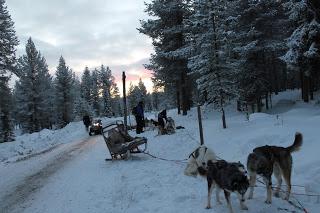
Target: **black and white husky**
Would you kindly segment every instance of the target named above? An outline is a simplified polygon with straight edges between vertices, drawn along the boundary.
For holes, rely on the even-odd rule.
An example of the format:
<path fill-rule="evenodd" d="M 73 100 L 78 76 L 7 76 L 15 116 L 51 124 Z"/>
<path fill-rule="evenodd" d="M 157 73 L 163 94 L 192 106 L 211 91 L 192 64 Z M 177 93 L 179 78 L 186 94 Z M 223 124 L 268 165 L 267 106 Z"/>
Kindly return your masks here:
<path fill-rule="evenodd" d="M 244 165 L 239 162 L 229 163 L 223 160 L 217 160 L 216 154 L 210 149 L 206 146 L 202 145 L 190 154 L 189 159 L 187 166 L 184 171 L 184 175 L 196 177 L 198 175 L 206 178 L 208 183 L 208 202 L 206 208 L 211 208 L 211 193 L 216 185 L 216 199 L 217 203 L 221 203 L 219 196 L 220 189 L 224 190 L 230 212 L 232 212 L 232 208 L 230 202 L 230 192 L 237 192 L 240 200 L 240 204 L 242 209 L 248 209 L 244 204 L 244 194 L 247 189 L 249 185 L 248 180 L 246 176 L 246 171 Z"/>
<path fill-rule="evenodd" d="M 243 171 L 238 168 L 243 168 L 243 165 L 239 163 L 230 163 L 223 160 L 219 160 L 215 162 L 208 161 L 207 177 L 208 187 L 208 194 L 207 209 L 211 208 L 211 193 L 215 186 L 217 187 L 216 194 L 217 203 L 221 203 L 219 199 L 219 191 L 223 189 L 224 193 L 230 213 L 233 213 L 233 211 L 230 200 L 230 196 L 231 192 L 236 193 L 238 197 L 240 202 L 240 206 L 242 210 L 248 210 L 248 207 L 244 204 L 245 200 L 245 194 L 249 186 L 249 181 L 247 177 Z"/>

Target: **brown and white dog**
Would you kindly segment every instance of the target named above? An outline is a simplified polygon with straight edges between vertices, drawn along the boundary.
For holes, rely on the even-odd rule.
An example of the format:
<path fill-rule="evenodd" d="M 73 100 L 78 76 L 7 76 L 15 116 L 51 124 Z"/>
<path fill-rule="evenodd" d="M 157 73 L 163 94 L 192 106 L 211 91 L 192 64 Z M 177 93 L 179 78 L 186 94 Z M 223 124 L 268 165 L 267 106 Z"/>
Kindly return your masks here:
<path fill-rule="evenodd" d="M 253 193 L 257 174 L 262 176 L 267 188 L 267 198 L 265 202 L 269 204 L 271 203 L 272 191 L 272 182 L 271 177 L 273 173 L 277 180 L 277 188 L 274 195 L 278 198 L 280 189 L 282 182 L 282 176 L 285 181 L 287 186 L 287 190 L 286 194 L 285 199 L 288 200 L 290 195 L 291 189 L 292 158 L 291 153 L 299 150 L 302 145 L 303 141 L 303 137 L 301 133 L 296 133 L 294 141 L 292 145 L 288 147 L 270 146 L 267 145 L 265 146 L 255 148 L 251 154 L 249 154 L 247 161 L 247 167 L 250 178 L 250 184 L 249 199 L 253 198 Z"/>

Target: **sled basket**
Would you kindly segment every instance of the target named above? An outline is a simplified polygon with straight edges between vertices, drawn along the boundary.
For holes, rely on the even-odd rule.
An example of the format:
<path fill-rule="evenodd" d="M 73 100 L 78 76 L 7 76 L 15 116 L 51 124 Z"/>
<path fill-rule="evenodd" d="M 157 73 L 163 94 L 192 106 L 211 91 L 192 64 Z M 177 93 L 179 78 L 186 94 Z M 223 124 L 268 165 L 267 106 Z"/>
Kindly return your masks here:
<path fill-rule="evenodd" d="M 110 153 L 111 159 L 107 158 L 106 160 L 128 159 L 129 155 L 133 153 L 144 153 L 147 148 L 147 138 L 143 137 L 136 137 L 134 138 L 127 134 L 123 134 L 123 131 L 121 131 L 121 128 L 124 128 L 123 123 L 121 120 L 117 120 L 117 121 L 110 123 L 102 129 L 102 134 L 108 149 Z M 121 136 L 122 141 L 125 141 L 121 143 L 116 143 L 113 141 L 112 134 L 117 134 L 117 136 Z"/>

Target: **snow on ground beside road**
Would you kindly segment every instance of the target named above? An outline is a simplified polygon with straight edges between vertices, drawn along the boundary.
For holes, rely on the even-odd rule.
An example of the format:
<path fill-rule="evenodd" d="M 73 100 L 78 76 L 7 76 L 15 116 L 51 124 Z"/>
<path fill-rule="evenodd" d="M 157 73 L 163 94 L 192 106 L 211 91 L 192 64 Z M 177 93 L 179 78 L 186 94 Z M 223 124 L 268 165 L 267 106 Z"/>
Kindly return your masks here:
<path fill-rule="evenodd" d="M 131 160 L 125 161 L 105 162 L 105 158 L 110 157 L 102 136 L 92 136 L 88 147 L 84 151 L 74 154 L 74 159 L 50 176 L 43 187 L 37 190 L 26 202 L 18 204 L 13 212 L 35 213 L 72 212 L 82 213 L 89 212 L 110 212 L 115 213 L 126 212 L 131 213 L 150 212 L 169 213 L 182 212 L 186 213 L 203 212 L 228 212 L 227 205 L 221 192 L 222 205 L 216 205 L 214 193 L 212 199 L 213 210 L 205 210 L 207 191 L 206 179 L 189 177 L 182 175 L 186 164 L 182 162 L 172 162 L 159 160 L 143 154 L 132 155 Z M 240 161 L 245 164 L 247 156 L 255 147 L 265 145 L 289 146 L 293 143 L 294 135 L 298 130 L 304 137 L 304 142 L 301 150 L 293 154 L 293 163 L 292 184 L 305 186 L 306 190 L 300 187 L 293 186 L 293 193 L 301 193 L 320 194 L 320 170 L 319 145 L 320 106 L 313 103 L 307 104 L 300 102 L 298 90 L 279 94 L 275 99 L 273 108 L 267 112 L 251 114 L 248 122 L 244 113 L 235 112 L 230 106 L 226 111 L 228 129 L 222 129 L 220 113 L 209 108 L 203 109 L 203 124 L 205 144 L 214 150 L 219 157 L 229 161 Z M 167 114 L 174 118 L 177 124 L 186 127 L 171 135 L 156 136 L 157 131 L 147 131 L 140 135 L 148 137 L 148 151 L 155 156 L 168 159 L 185 159 L 198 145 L 199 136 L 196 110 L 195 108 L 186 116 L 177 116 L 175 109 Z M 271 205 L 265 204 L 266 192 L 264 188 L 256 188 L 253 200 L 245 201 L 250 210 L 246 211 L 240 210 L 238 201 L 235 195 L 232 195 L 232 205 L 235 212 L 264 213 L 282 212 L 277 208 L 286 208 L 292 211 L 300 212 L 282 199 L 274 198 Z M 293 194 L 292 199 L 297 198 L 310 213 L 319 212 L 320 206 L 315 197 L 310 198 Z M 17 168 L 20 163 L 27 164 L 28 161 L 7 164 L 7 168 Z M 74 137 L 82 137 L 83 131 L 79 127 L 74 129 L 79 135 Z M 129 132 L 134 136 L 135 132 Z M 6 175 L 10 175 L 10 169 Z M 35 160 L 41 157 L 37 156 Z"/>
<path fill-rule="evenodd" d="M 84 126 L 82 122 L 72 122 L 62 129 L 55 130 L 51 130 L 45 129 L 39 132 L 30 134 L 24 134 L 16 137 L 16 140 L 13 142 L 9 142 L 0 144 L 0 162 L 9 161 L 15 161 L 23 158 L 29 155 L 36 154 L 38 153 L 59 145 L 88 137 L 88 133 L 85 130 Z"/>

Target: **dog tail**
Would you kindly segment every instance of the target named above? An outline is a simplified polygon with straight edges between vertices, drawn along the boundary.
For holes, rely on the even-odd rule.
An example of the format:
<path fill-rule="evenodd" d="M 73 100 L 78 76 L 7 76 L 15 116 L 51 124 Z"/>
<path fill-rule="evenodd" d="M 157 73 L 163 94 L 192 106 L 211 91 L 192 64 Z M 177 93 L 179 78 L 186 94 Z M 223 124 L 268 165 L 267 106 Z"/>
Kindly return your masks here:
<path fill-rule="evenodd" d="M 303 137 L 301 133 L 297 132 L 295 135 L 295 139 L 293 144 L 290 146 L 286 148 L 290 153 L 294 152 L 299 151 L 302 145 L 303 141 Z"/>

